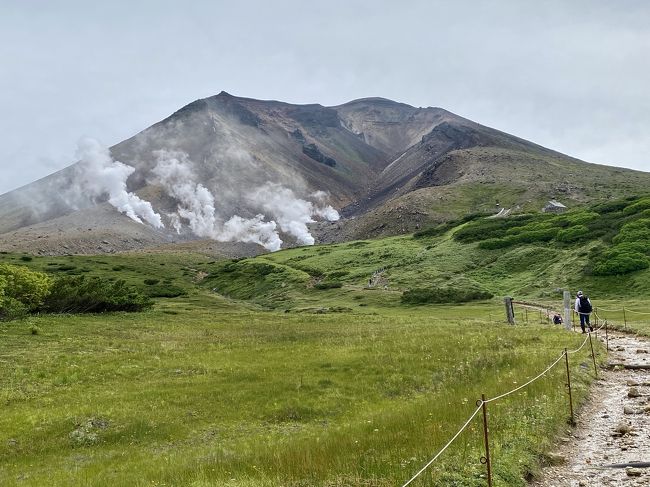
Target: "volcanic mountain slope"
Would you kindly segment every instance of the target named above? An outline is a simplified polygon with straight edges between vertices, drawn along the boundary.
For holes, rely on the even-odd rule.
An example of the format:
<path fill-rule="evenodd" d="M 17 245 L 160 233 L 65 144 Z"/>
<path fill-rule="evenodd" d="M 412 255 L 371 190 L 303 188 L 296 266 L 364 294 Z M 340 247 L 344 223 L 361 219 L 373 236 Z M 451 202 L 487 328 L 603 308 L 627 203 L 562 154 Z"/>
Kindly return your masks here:
<path fill-rule="evenodd" d="M 309 201 L 317 190 L 329 194 L 329 203 L 341 210 L 344 218 L 336 223 L 322 222 L 310 228 L 321 241 L 334 241 L 401 233 L 473 211 L 495 211 L 499 206 L 538 210 L 546 199 L 557 198 L 568 205 L 644 191 L 650 183 L 650 174 L 585 163 L 494 129 L 488 128 L 439 108 L 418 108 L 380 98 L 359 99 L 339 106 L 301 105 L 236 97 L 223 92 L 218 95 L 193 102 L 162 121 L 109 149 L 114 159 L 136 168 L 128 180 L 128 189 L 150 203 L 161 215 L 167 228 L 159 229 L 133 222 L 104 204 L 101 211 L 96 207 L 108 197 L 78 198 L 83 192 L 79 163 L 13 192 L 0 196 L 0 249 L 35 251 L 46 253 L 89 252 L 108 246 L 114 250 L 145 248 L 174 241 L 186 241 L 198 238 L 186 225 L 180 235 L 170 229 L 174 223 L 168 216 L 178 208 L 178 197 L 156 179 L 156 168 L 164 154 L 181 155 L 196 179 L 213 194 L 216 211 L 224 220 L 236 214 L 248 218 L 265 211 L 251 195 L 268 181 L 289 189 L 299 198 Z M 95 223 L 80 233 L 70 222 L 91 220 Z M 291 236 L 282 235 L 286 243 L 295 243 Z M 75 242 L 64 248 L 60 241 Z M 43 237 L 34 239 L 34 231 Z"/>

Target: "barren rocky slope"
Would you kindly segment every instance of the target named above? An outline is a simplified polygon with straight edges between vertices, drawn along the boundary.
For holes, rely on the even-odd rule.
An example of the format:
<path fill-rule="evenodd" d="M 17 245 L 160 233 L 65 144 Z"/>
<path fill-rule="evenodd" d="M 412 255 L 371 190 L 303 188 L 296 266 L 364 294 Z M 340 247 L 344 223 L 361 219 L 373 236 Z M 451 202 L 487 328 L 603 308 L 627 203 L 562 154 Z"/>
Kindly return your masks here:
<path fill-rule="evenodd" d="M 111 249 L 116 251 L 198 238 L 189 231 L 176 235 L 167 216 L 176 208 L 177 200 L 157 182 L 154 171 L 162 152 L 185 155 L 197 180 L 214 194 L 216 211 L 226 219 L 235 214 L 249 219 L 261 212 L 248 197 L 253 190 L 269 181 L 290 189 L 299 198 L 309 200 L 316 190 L 326 192 L 330 204 L 341 211 L 344 218 L 335 224 L 324 222 L 310 227 L 317 241 L 337 241 L 402 233 L 473 211 L 492 211 L 505 206 L 536 210 L 549 198 L 558 198 L 568 205 L 642 191 L 650 185 L 650 174 L 585 163 L 510 135 L 488 128 L 439 108 L 418 108 L 380 98 L 359 99 L 339 106 L 301 105 L 236 97 L 224 92 L 189 104 L 166 119 L 111 148 L 113 158 L 136 168 L 128 180 L 128 189 L 152 204 L 167 226 L 161 230 L 133 223 L 110 206 L 100 210 L 96 205 L 107 200 L 106 196 L 70 202 L 69 187 L 82 191 L 78 164 L 0 197 L 0 249 L 67 253 L 101 251 L 107 232 L 115 237 Z M 80 234 L 74 222 L 93 222 Z M 282 238 L 291 245 L 292 238 Z"/>

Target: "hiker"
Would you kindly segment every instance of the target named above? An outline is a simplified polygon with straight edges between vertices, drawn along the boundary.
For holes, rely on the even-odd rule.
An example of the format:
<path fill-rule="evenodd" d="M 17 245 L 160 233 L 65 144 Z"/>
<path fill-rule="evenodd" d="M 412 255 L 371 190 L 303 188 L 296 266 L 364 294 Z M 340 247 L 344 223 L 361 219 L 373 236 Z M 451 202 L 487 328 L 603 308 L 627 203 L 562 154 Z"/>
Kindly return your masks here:
<path fill-rule="evenodd" d="M 563 321 L 561 315 L 557 314 L 554 314 L 553 321 L 553 323 L 557 325 L 562 324 Z"/>
<path fill-rule="evenodd" d="M 575 302 L 575 312 L 580 315 L 580 324 L 582 331 L 582 333 L 586 333 L 586 326 L 589 327 L 589 332 L 593 331 L 593 327 L 591 326 L 589 316 L 593 308 L 588 296 L 584 295 L 582 291 L 578 291 Z"/>

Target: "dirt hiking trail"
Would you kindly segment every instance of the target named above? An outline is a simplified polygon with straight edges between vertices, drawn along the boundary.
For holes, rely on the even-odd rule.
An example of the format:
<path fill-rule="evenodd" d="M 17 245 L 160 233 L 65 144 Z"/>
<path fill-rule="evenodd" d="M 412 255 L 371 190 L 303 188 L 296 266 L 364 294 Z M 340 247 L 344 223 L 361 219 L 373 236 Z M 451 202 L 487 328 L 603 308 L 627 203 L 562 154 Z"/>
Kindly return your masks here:
<path fill-rule="evenodd" d="M 575 419 L 577 424 L 559 443 L 551 456 L 556 465 L 545 468 L 540 479 L 532 483 L 531 487 L 635 486 L 650 486 L 650 370 L 631 370 L 618 366 L 600 369 L 587 401 L 577 412 Z M 648 339 L 618 332 L 609 332 L 608 364 L 645 365 L 650 367 L 650 343 Z M 647 462 L 648 469 L 640 466 L 609 468 L 605 466 L 616 464 L 627 464 L 633 462 Z"/>

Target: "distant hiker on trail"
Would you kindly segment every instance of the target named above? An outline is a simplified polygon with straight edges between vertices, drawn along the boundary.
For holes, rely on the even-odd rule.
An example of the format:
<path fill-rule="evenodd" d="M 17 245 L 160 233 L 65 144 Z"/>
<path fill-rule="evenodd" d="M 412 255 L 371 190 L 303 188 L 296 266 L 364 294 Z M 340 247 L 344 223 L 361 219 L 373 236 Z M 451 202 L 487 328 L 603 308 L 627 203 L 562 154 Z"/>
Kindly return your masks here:
<path fill-rule="evenodd" d="M 553 321 L 553 323 L 557 325 L 562 324 L 563 321 L 561 315 L 557 314 L 554 314 Z"/>
<path fill-rule="evenodd" d="M 589 316 L 593 308 L 588 296 L 584 295 L 582 291 L 578 291 L 577 296 L 575 302 L 575 312 L 580 315 L 580 324 L 582 331 L 582 333 L 586 333 L 586 326 L 589 327 L 589 331 L 593 331 L 593 327 L 591 326 Z"/>

